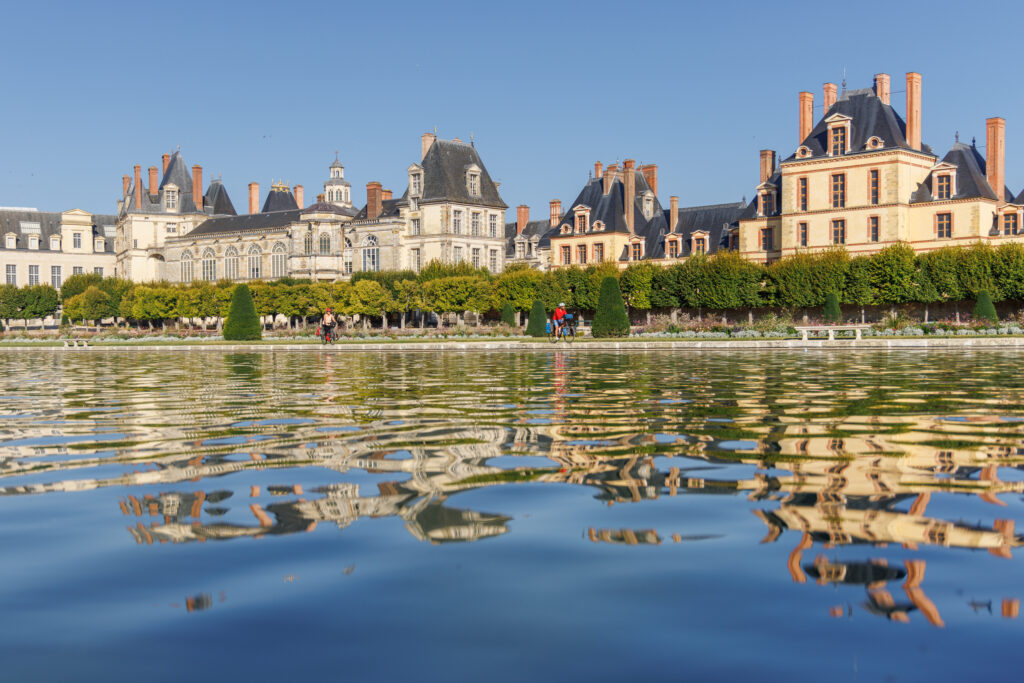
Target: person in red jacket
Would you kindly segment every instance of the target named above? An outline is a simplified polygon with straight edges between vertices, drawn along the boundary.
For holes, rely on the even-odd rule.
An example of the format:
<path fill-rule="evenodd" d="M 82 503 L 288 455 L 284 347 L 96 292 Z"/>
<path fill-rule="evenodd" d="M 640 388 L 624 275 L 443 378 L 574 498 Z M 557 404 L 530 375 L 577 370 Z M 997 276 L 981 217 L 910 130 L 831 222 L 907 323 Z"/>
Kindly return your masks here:
<path fill-rule="evenodd" d="M 561 333 L 561 330 L 565 322 L 565 317 L 567 313 L 564 302 L 560 302 L 552 315 L 552 320 L 555 326 L 555 338 L 558 339 Z"/>

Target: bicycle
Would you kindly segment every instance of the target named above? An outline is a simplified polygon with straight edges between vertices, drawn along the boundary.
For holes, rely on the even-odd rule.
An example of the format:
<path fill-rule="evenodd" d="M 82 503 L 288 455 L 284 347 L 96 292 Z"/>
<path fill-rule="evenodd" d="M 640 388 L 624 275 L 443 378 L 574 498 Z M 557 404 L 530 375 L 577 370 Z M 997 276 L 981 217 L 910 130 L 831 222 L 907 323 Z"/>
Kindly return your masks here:
<path fill-rule="evenodd" d="M 337 338 L 337 334 L 334 330 L 334 326 L 326 326 L 321 324 L 320 329 L 320 335 L 323 344 L 332 344 Z"/>
<path fill-rule="evenodd" d="M 551 343 L 557 343 L 560 339 L 564 339 L 567 343 L 571 343 L 575 340 L 576 334 L 576 323 L 573 314 L 566 314 L 560 329 L 557 328 L 552 321 L 548 321 L 547 326 L 548 337 Z"/>

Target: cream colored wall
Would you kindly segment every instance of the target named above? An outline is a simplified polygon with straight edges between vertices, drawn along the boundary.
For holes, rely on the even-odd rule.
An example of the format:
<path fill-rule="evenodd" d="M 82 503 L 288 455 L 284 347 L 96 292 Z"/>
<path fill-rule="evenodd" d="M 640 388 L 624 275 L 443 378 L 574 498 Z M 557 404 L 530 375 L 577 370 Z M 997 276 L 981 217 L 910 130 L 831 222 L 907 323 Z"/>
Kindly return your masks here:
<path fill-rule="evenodd" d="M 563 263 L 562 252 L 562 247 L 567 245 L 570 247 L 571 265 L 580 265 L 578 258 L 578 246 L 582 244 L 587 245 L 587 265 L 593 264 L 594 244 L 604 243 L 604 261 L 612 261 L 618 263 L 623 251 L 629 244 L 629 234 L 616 232 L 595 232 L 581 235 L 552 236 L 551 240 L 550 255 L 551 267 L 555 268 L 568 267 Z"/>
<path fill-rule="evenodd" d="M 997 203 L 992 200 L 975 199 L 937 202 L 910 206 L 911 228 L 908 242 L 917 250 L 930 250 L 948 246 L 959 246 L 982 240 L 989 240 Z M 947 239 L 937 239 L 935 227 L 935 216 L 941 213 L 952 213 L 952 237 Z"/>
<path fill-rule="evenodd" d="M 17 287 L 29 285 L 29 265 L 39 265 L 40 284 L 51 284 L 51 266 L 60 266 L 62 282 L 72 275 L 74 267 L 82 267 L 84 273 L 93 273 L 95 268 L 102 267 L 104 276 L 114 275 L 115 258 L 112 253 L 70 253 L 20 249 L 14 250 L 0 249 L 0 283 L 6 283 L 6 266 L 11 263 L 17 267 Z"/>
<path fill-rule="evenodd" d="M 412 268 L 412 249 L 421 249 L 421 261 L 424 266 L 432 260 L 450 263 L 455 259 L 455 247 L 461 247 L 463 260 L 470 263 L 472 259 L 472 248 L 480 249 L 480 266 L 490 268 L 490 254 L 492 250 L 496 252 L 497 272 L 504 270 L 505 257 L 504 220 L 505 213 L 503 209 L 448 203 L 419 205 L 417 212 L 411 212 L 407 209 L 402 210 L 403 227 L 400 236 L 402 246 L 399 268 Z M 475 237 L 471 233 L 471 216 L 474 211 L 481 214 L 480 235 Z M 452 222 L 455 210 L 463 211 L 461 234 L 454 234 Z M 417 217 L 421 219 L 421 232 L 419 236 L 411 235 L 411 220 Z M 490 237 L 490 219 L 492 215 L 496 218 L 497 232 L 494 238 Z"/>

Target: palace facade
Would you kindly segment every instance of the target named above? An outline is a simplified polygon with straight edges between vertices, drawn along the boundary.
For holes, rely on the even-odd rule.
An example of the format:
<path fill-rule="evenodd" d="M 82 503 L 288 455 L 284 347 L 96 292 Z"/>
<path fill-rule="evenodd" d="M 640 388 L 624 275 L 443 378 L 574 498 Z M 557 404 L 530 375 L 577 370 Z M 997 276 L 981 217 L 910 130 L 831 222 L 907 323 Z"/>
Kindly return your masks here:
<path fill-rule="evenodd" d="M 17 286 L 49 284 L 59 289 L 68 276 L 83 273 L 96 273 L 102 276 L 115 274 L 115 260 L 114 249 L 117 217 L 112 215 L 91 214 L 78 208 L 62 212 L 44 212 L 28 207 L 0 207 L 0 262 L 5 278 L 3 283 Z"/>

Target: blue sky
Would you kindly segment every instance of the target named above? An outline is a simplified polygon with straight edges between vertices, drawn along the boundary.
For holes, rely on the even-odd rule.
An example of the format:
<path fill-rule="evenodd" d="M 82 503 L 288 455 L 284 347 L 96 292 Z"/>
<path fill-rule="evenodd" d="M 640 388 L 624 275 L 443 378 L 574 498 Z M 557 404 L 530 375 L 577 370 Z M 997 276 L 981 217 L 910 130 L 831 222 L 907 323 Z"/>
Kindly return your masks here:
<path fill-rule="evenodd" d="M 957 132 L 983 149 L 986 116 L 1007 118 L 1007 182 L 1016 193 L 1024 184 L 1024 93 L 1012 77 L 1021 56 L 1014 33 L 1024 17 L 1019 3 L 972 5 L 952 2 L 909 3 L 860 0 L 842 3 L 684 2 L 336 2 L 13 3 L 5 8 L 5 38 L 0 47 L 4 104 L 0 108 L 0 205 L 115 212 L 123 175 L 135 164 L 159 165 L 160 154 L 180 147 L 187 164 L 202 164 L 206 179 L 221 175 L 238 210 L 246 211 L 247 183 L 259 181 L 264 197 L 272 178 L 305 185 L 307 201 L 314 200 L 337 148 L 360 206 L 367 181 L 378 180 L 399 194 L 404 190 L 406 166 L 419 159 L 419 135 L 435 127 L 443 138 L 474 136 L 484 162 L 510 208 L 525 202 L 535 219 L 546 216 L 549 199 L 573 200 L 597 160 L 608 163 L 627 158 L 659 165 L 659 195 L 664 204 L 676 193 L 683 206 L 749 199 L 758 180 L 758 150 L 769 147 L 787 157 L 797 146 L 797 92 L 811 90 L 820 117 L 822 83 L 847 78 L 849 88 L 869 87 L 876 72 L 892 74 L 892 102 L 902 114 L 906 71 L 923 73 L 923 140 L 945 155 Z"/>

